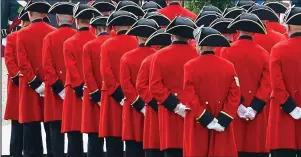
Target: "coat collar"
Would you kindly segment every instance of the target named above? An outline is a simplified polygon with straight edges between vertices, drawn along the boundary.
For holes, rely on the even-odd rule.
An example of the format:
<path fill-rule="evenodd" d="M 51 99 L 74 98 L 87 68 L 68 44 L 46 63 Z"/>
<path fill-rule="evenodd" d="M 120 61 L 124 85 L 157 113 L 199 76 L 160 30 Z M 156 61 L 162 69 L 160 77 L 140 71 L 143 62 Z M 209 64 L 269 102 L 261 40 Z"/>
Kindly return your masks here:
<path fill-rule="evenodd" d="M 84 31 L 88 31 L 89 29 L 89 27 L 82 27 L 78 29 L 79 32 Z"/>
<path fill-rule="evenodd" d="M 69 24 L 63 24 L 59 26 L 59 28 L 68 27 L 72 28 L 70 27 L 73 27 Z"/>
<path fill-rule="evenodd" d="M 292 34 L 291 33 L 290 38 L 300 37 L 301 36 L 301 32 L 297 32 Z"/>
<path fill-rule="evenodd" d="M 210 54 L 215 55 L 214 51 L 205 51 L 200 55 L 206 55 Z"/>
<path fill-rule="evenodd" d="M 104 35 L 109 35 L 109 33 L 107 32 L 102 32 L 97 35 L 98 37 Z"/>
<path fill-rule="evenodd" d="M 238 40 L 246 39 L 247 40 L 252 40 L 254 39 L 250 36 L 246 35 L 242 35 L 240 36 L 239 36 Z"/>
<path fill-rule="evenodd" d="M 127 30 L 122 30 L 118 32 L 117 31 L 117 35 L 119 35 L 126 34 Z"/>
<path fill-rule="evenodd" d="M 180 44 L 188 44 L 188 42 L 186 41 L 173 41 L 172 43 L 173 45 Z"/>
<path fill-rule="evenodd" d="M 43 19 L 36 19 L 32 21 L 30 22 L 32 23 L 43 22 Z"/>

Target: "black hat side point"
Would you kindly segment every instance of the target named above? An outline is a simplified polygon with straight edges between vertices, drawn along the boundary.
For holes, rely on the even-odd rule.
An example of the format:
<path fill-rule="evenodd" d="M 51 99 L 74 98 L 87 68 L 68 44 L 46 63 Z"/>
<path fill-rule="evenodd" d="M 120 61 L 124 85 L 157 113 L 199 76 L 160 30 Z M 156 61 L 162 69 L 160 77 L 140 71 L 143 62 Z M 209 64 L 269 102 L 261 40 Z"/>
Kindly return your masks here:
<path fill-rule="evenodd" d="M 172 42 L 171 37 L 172 39 L 172 34 L 168 33 L 166 33 L 164 28 L 163 28 L 161 29 L 160 29 L 155 32 L 151 35 L 150 36 L 145 43 L 146 46 L 160 45 L 165 46 L 170 45 Z"/>
<path fill-rule="evenodd" d="M 143 9 L 139 6 L 135 5 L 126 5 L 128 6 L 124 6 L 118 9 L 119 12 L 121 10 L 130 12 L 136 15 L 137 16 L 143 16 L 145 13 Z"/>
<path fill-rule="evenodd" d="M 265 2 L 262 4 L 269 7 L 277 13 L 279 14 L 280 13 L 285 13 L 287 9 L 287 7 L 283 4 L 279 2 L 275 1 L 270 1 L 272 2 Z"/>
<path fill-rule="evenodd" d="M 200 18 L 195 21 L 195 22 L 197 26 L 202 26 L 203 24 L 206 28 L 207 27 L 215 20 L 219 18 L 219 16 L 215 14 L 210 14 L 202 16 Z"/>
<path fill-rule="evenodd" d="M 162 14 L 158 12 L 148 12 L 150 13 L 146 13 L 143 17 L 144 18 L 151 19 L 155 20 L 158 24 L 160 26 L 165 26 L 169 25 L 171 21 L 170 22 L 169 18 Z"/>
<path fill-rule="evenodd" d="M 34 1 L 29 1 L 25 7 L 25 10 L 28 11 L 36 12 L 41 13 L 48 13 L 49 8 L 50 10 L 51 5 L 47 2 L 44 0 L 40 0 L 33 2 Z"/>
<path fill-rule="evenodd" d="M 229 28 L 228 29 L 228 25 L 233 21 L 233 19 L 227 18 L 221 18 L 217 19 L 211 23 L 209 27 L 215 29 L 221 33 L 224 34 L 232 34 L 237 32 L 236 30 Z"/>
<path fill-rule="evenodd" d="M 69 2 L 58 2 L 56 3 L 50 7 L 50 9 L 48 11 L 49 14 L 58 14 L 73 15 L 73 12 L 74 4 Z"/>
<path fill-rule="evenodd" d="M 94 27 L 101 26 L 106 27 L 107 25 L 106 24 L 108 17 L 109 16 L 96 16 L 98 17 L 93 17 L 90 22 L 90 25 Z"/>
<path fill-rule="evenodd" d="M 244 9 L 240 8 L 236 8 L 232 9 L 228 11 L 225 10 L 224 14 L 223 12 L 223 17 L 226 18 L 230 18 L 234 19 L 240 15 L 244 12 Z"/>
<path fill-rule="evenodd" d="M 23 8 L 20 13 L 18 17 L 19 20 L 26 21 L 30 21 L 28 14 L 28 12 L 24 9 L 26 8 Z"/>
<path fill-rule="evenodd" d="M 259 8 L 257 9 L 252 10 L 248 13 L 252 13 L 258 16 L 260 18 L 258 19 L 265 20 L 266 20 L 274 22 L 279 22 L 279 18 L 278 16 L 272 9 L 268 8 Z"/>
<path fill-rule="evenodd" d="M 197 27 L 195 23 L 189 18 L 185 17 L 175 17 L 166 28 L 165 32 L 174 35 L 179 36 L 183 38 L 193 39 L 193 30 Z"/>
<path fill-rule="evenodd" d="M 152 19 L 148 19 L 142 18 L 144 19 L 140 19 L 127 31 L 127 35 L 131 35 L 135 36 L 148 38 L 148 37 L 160 28 L 156 21 Z"/>
<path fill-rule="evenodd" d="M 92 7 L 94 7 L 96 9 L 100 12 L 109 12 L 115 10 L 116 8 L 114 4 L 111 0 L 107 1 L 94 2 L 92 5 Z"/>
<path fill-rule="evenodd" d="M 301 23 L 301 7 L 296 7 L 294 6 L 287 10 L 286 14 L 285 12 L 285 16 L 284 20 L 286 24 L 291 25 L 299 25 L 300 27 Z"/>
<path fill-rule="evenodd" d="M 100 13 L 102 12 L 100 12 L 96 9 L 86 4 L 79 4 L 79 3 L 75 5 L 73 10 L 73 14 L 74 18 L 86 19 L 90 19 L 94 17 L 95 16 L 103 15 Z"/>

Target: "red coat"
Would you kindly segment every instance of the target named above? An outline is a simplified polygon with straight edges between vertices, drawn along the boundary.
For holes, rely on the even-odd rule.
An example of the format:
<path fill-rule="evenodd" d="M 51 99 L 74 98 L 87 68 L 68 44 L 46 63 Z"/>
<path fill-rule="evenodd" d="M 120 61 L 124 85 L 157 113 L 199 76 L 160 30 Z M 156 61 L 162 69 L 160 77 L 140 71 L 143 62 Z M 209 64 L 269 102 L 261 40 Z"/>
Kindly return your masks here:
<path fill-rule="evenodd" d="M 234 65 L 240 81 L 241 93 L 245 100 L 243 103 L 244 106 L 248 107 L 250 106 L 255 109 L 259 106 L 264 109 L 257 110 L 258 112 L 254 120 L 250 121 L 243 120 L 237 117 L 234 121 L 235 135 L 237 146 L 238 151 L 243 152 L 268 152 L 268 150 L 265 146 L 266 138 L 267 121 L 268 117 L 267 115 L 266 108 L 263 108 L 268 101 L 271 93 L 269 73 L 268 63 L 269 57 L 267 51 L 252 40 L 248 39 L 239 39 L 232 44 L 230 48 L 224 49 L 220 56 L 235 64 Z"/>
<path fill-rule="evenodd" d="M 137 91 L 140 97 L 146 104 L 146 114 L 144 118 L 144 122 L 143 141 L 143 148 L 146 149 L 160 149 L 159 125 L 158 112 L 154 110 L 151 106 L 147 105 L 153 100 L 156 106 L 157 105 L 158 105 L 154 99 L 149 89 L 149 84 L 150 68 L 152 59 L 154 55 L 155 54 L 152 54 L 145 58 L 141 64 L 141 66 L 139 71 L 137 75 L 136 86 Z"/>
<path fill-rule="evenodd" d="M 135 37 L 126 35 L 119 32 L 116 36 L 111 38 L 104 43 L 101 47 L 101 73 L 104 83 L 102 87 L 102 93 L 100 113 L 100 120 L 99 133 L 100 137 L 106 137 L 110 136 L 117 137 L 122 137 L 122 106 L 114 99 L 112 95 L 118 91 L 115 89 L 120 89 L 120 60 L 123 55 L 127 52 L 137 47 L 138 43 L 137 39 Z"/>
<path fill-rule="evenodd" d="M 300 70 L 301 56 L 300 49 L 301 51 L 301 37 L 299 31 L 299 35 L 277 44 L 273 47 L 270 59 L 270 72 L 272 89 L 271 102 L 270 115 L 269 119 L 267 144 L 270 149 L 290 149 L 301 150 L 301 120 L 294 120 L 288 113 L 284 112 L 285 105 L 286 106 L 296 105 L 301 108 L 301 86 L 300 82 L 301 76 Z M 290 96 L 291 102 L 288 101 Z"/>
<path fill-rule="evenodd" d="M 42 67 L 42 53 L 43 39 L 51 32 L 55 30 L 55 28 L 42 21 L 37 21 L 33 23 L 19 31 L 18 30 L 17 45 L 18 63 L 23 77 L 20 77 L 20 86 L 19 84 L 20 89 L 19 96 L 20 100 L 19 105 L 19 122 L 24 123 L 38 121 L 43 121 L 43 99 L 33 89 L 29 87 L 28 83 L 37 77 L 44 82 L 45 74 Z"/>
<path fill-rule="evenodd" d="M 49 34 L 44 38 L 43 51 L 43 67 L 45 74 L 46 79 L 45 82 L 46 87 L 45 88 L 45 94 L 44 101 L 45 99 L 44 114 L 44 121 L 46 122 L 60 120 L 62 119 L 63 100 L 59 96 L 58 94 L 53 91 L 52 87 L 57 81 L 61 81 L 62 85 L 65 83 L 66 70 L 65 65 L 63 53 L 63 44 L 65 41 L 76 33 L 76 30 L 70 27 L 61 27 L 55 31 L 54 31 Z"/>
<path fill-rule="evenodd" d="M 150 47 L 146 46 L 139 46 L 139 47 L 132 50 L 123 55 L 120 62 L 120 79 L 121 87 L 123 91 L 126 98 L 124 103 L 122 117 L 122 138 L 124 141 L 131 140 L 139 142 L 143 142 L 143 133 L 144 115 L 136 110 L 132 105 L 136 100 L 139 95 L 136 89 L 136 81 L 139 69 L 143 60 L 148 56 L 154 53 L 156 50 Z"/>
<path fill-rule="evenodd" d="M 286 29 L 285 26 L 282 25 L 278 22 L 268 22 L 266 25 L 266 27 L 282 34 L 285 34 L 286 33 Z"/>
<path fill-rule="evenodd" d="M 19 77 L 20 70 L 17 61 L 16 40 L 17 42 L 17 32 L 13 32 L 7 36 L 7 42 L 4 55 L 5 60 L 5 64 L 7 68 L 8 73 L 7 88 L 7 97 L 6 108 L 5 112 L 4 119 L 9 120 L 18 120 L 19 118 L 19 87 L 15 84 L 12 81 L 12 77 Z"/>
<path fill-rule="evenodd" d="M 237 111 L 241 96 L 238 79 L 233 64 L 219 57 L 214 55 L 214 51 L 207 54 L 203 54 L 197 58 L 192 60 L 185 64 L 184 69 L 184 91 L 189 94 L 186 106 L 192 110 L 187 111 L 184 124 L 184 156 L 187 157 L 205 156 L 216 157 L 237 157 L 237 150 L 235 142 L 233 125 L 231 122 Z M 206 124 L 198 123 L 197 119 L 201 119 L 206 117 L 205 112 L 218 119 L 222 119 L 227 120 L 229 124 L 223 124 L 220 120 L 221 125 L 227 126 L 224 132 L 221 133 L 207 129 Z"/>
<path fill-rule="evenodd" d="M 195 20 L 197 16 L 196 14 L 186 9 L 180 5 L 176 4 L 171 4 L 173 5 L 170 5 L 166 7 L 159 10 L 157 11 L 160 13 L 164 15 L 170 19 L 171 20 L 172 20 L 177 16 L 188 17 L 192 19 L 193 20 Z"/>
<path fill-rule="evenodd" d="M 183 131 L 184 119 L 180 116 L 172 111 L 168 110 L 165 106 L 170 105 L 177 105 L 166 103 L 173 99 L 179 102 L 185 103 L 187 98 L 187 94 L 183 90 L 183 76 L 184 74 L 183 67 L 186 62 L 196 57 L 197 55 L 195 48 L 187 44 L 174 43 L 173 44 L 164 48 L 160 50 L 155 54 L 151 65 L 150 84 L 150 90 L 152 94 L 159 104 L 159 117 L 160 139 L 160 149 L 163 150 L 170 148 L 183 148 Z"/>
<path fill-rule="evenodd" d="M 95 39 L 84 45 L 83 62 L 84 80 L 86 87 L 84 91 L 84 96 L 82 112 L 82 118 L 81 131 L 84 133 L 98 132 L 99 126 L 99 105 L 92 102 L 89 94 L 98 90 L 101 91 L 102 84 L 102 80 L 100 72 L 100 58 L 101 58 L 100 54 L 100 50 L 101 46 L 106 40 L 110 38 L 110 35 L 104 34 L 99 36 Z"/>
<path fill-rule="evenodd" d="M 63 46 L 63 51 L 65 60 L 66 70 L 66 80 L 65 84 L 66 92 L 65 99 L 63 104 L 62 127 L 62 132 L 77 131 L 81 131 L 81 126 L 82 104 L 82 100 L 79 98 L 77 98 L 73 89 L 80 86 L 84 82 L 83 77 L 83 64 L 82 66 L 83 47 L 86 43 L 96 38 L 97 37 L 87 29 L 79 31 L 73 36 L 66 41 Z"/>
<path fill-rule="evenodd" d="M 270 53 L 273 46 L 279 42 L 287 39 L 286 38 L 284 35 L 269 28 L 267 28 L 267 34 L 255 34 L 254 37 L 254 41 L 264 48 L 266 51 Z"/>

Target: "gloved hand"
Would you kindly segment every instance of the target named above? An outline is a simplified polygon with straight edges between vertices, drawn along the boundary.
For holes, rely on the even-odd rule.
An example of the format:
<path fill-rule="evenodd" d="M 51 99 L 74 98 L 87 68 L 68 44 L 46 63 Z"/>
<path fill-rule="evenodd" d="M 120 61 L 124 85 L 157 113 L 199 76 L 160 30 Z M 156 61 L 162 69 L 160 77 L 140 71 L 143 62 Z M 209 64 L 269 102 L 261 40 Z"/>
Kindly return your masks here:
<path fill-rule="evenodd" d="M 181 103 L 179 104 L 178 104 L 174 110 L 176 114 L 177 114 L 184 118 L 185 116 L 186 110 L 189 110 L 189 108 L 185 107 L 187 106 Z"/>
<path fill-rule="evenodd" d="M 146 112 L 146 107 L 144 106 L 140 112 L 145 116 Z"/>
<path fill-rule="evenodd" d="M 119 102 L 122 107 L 124 104 L 125 98 L 124 98 Z"/>
<path fill-rule="evenodd" d="M 39 87 L 35 89 L 36 93 L 41 94 L 39 95 L 44 95 L 45 85 L 45 84 L 43 81 L 42 83 Z"/>
<path fill-rule="evenodd" d="M 65 96 L 65 89 L 62 90 L 62 91 L 57 94 L 62 98 L 60 99 L 64 100 Z"/>
<path fill-rule="evenodd" d="M 210 130 L 214 130 L 220 132 L 222 132 L 226 129 L 224 127 L 219 124 L 217 119 L 215 118 L 211 121 L 213 122 L 210 122 L 207 126 L 208 129 Z"/>
<path fill-rule="evenodd" d="M 96 103 L 100 106 L 99 107 L 101 106 L 101 102 Z"/>
<path fill-rule="evenodd" d="M 252 107 L 248 107 L 246 112 L 245 115 L 247 117 L 247 121 L 249 118 L 249 120 L 253 120 L 255 117 L 257 113 Z"/>
<path fill-rule="evenodd" d="M 242 104 L 240 104 L 238 108 L 237 113 L 239 117 L 239 118 L 243 119 L 247 119 L 247 117 L 245 115 L 247 111 L 247 108 Z"/>
<path fill-rule="evenodd" d="M 296 107 L 291 113 L 288 113 L 296 120 L 301 119 L 301 108 L 300 107 Z"/>

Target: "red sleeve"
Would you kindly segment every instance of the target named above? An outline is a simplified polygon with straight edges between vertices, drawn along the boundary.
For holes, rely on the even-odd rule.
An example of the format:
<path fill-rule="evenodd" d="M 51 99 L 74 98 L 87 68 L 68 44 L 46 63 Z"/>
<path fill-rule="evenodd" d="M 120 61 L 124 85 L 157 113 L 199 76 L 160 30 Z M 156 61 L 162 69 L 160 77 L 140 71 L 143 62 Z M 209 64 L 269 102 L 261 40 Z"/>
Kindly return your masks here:
<path fill-rule="evenodd" d="M 112 66 L 111 65 L 109 53 L 106 46 L 106 43 L 104 43 L 101 47 L 101 55 L 102 53 L 101 60 L 101 72 L 103 79 L 104 82 L 107 89 L 109 95 L 112 95 L 117 88 L 120 84 L 116 81 L 116 79 L 112 70 Z"/>
<path fill-rule="evenodd" d="M 72 88 L 74 88 L 80 86 L 83 82 L 83 81 L 78 70 L 76 65 L 77 65 L 75 56 L 72 49 L 72 47 L 74 46 L 67 42 L 67 43 L 65 42 L 63 47 L 64 51 L 65 59 L 66 69 L 69 74 L 71 80 L 71 84 Z"/>
<path fill-rule="evenodd" d="M 127 63 L 125 59 L 122 58 L 121 60 L 120 75 L 120 81 L 122 90 L 124 94 L 124 95 L 129 102 L 134 102 L 138 96 L 138 94 L 135 87 L 132 83 L 131 70 Z"/>
<path fill-rule="evenodd" d="M 91 45 L 87 44 L 84 46 L 83 61 L 83 68 L 84 74 L 83 72 L 84 78 L 85 84 L 86 84 L 89 91 L 89 93 L 95 92 L 98 88 L 96 81 L 95 76 L 93 69 L 94 69 L 92 65 L 92 52 Z"/>
<path fill-rule="evenodd" d="M 256 94 L 256 97 L 266 102 L 268 102 L 268 101 L 270 97 L 271 91 L 270 77 L 269 66 L 269 57 L 267 52 L 265 52 L 265 56 L 264 65 L 262 73 L 260 82 L 259 87 Z"/>
<path fill-rule="evenodd" d="M 150 71 L 150 90 L 154 98 L 161 104 L 166 100 L 171 93 L 169 91 L 164 85 L 163 82 L 162 70 L 164 70 L 165 69 L 161 69 L 160 64 L 158 60 L 158 56 L 156 55 L 155 55 L 152 61 Z"/>
<path fill-rule="evenodd" d="M 20 71 L 19 67 L 18 66 L 16 52 L 16 39 L 9 35 L 8 37 L 7 35 L 7 41 L 4 55 L 5 59 L 5 63 L 9 74 L 13 77 L 18 75 Z"/>
<path fill-rule="evenodd" d="M 51 39 L 50 41 L 49 37 L 45 37 L 43 43 L 43 47 L 42 51 L 43 57 L 42 61 L 43 63 L 43 69 L 45 73 L 45 78 L 46 76 L 47 81 L 50 85 L 54 84 L 59 78 L 54 67 L 53 62 L 52 54 L 51 49 Z"/>
<path fill-rule="evenodd" d="M 152 60 L 144 60 L 142 63 L 137 76 L 136 84 L 136 88 L 139 95 L 142 99 L 144 102 L 149 103 L 152 99 L 153 96 L 152 95 L 150 92 L 149 88 L 149 84 L 150 68 L 150 61 Z"/>
<path fill-rule="evenodd" d="M 32 67 L 31 63 L 28 59 L 28 55 L 23 42 L 20 36 L 21 35 L 18 35 L 17 40 L 17 52 L 18 64 L 20 68 L 20 70 L 24 77 L 27 81 L 28 82 L 32 81 L 36 76 L 35 77 L 34 71 Z"/>

